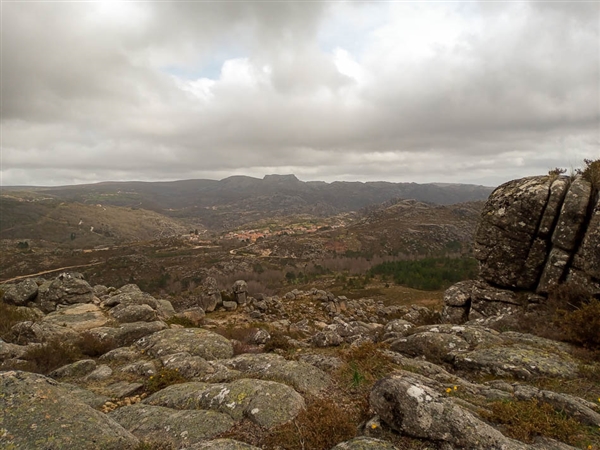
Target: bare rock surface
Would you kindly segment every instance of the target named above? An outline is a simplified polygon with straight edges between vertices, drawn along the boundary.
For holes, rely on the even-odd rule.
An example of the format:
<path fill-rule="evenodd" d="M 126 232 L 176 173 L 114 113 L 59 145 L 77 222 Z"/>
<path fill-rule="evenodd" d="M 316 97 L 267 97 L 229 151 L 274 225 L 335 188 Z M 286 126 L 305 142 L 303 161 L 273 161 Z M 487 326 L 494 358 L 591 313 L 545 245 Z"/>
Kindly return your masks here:
<path fill-rule="evenodd" d="M 213 360 L 229 358 L 233 355 L 233 350 L 231 342 L 222 336 L 204 329 L 194 328 L 189 328 L 185 329 L 167 329 L 150 335 L 137 341 L 136 346 L 154 357 L 160 357 L 171 354 L 185 352 L 195 356 L 199 356 L 207 360 Z"/>
<path fill-rule="evenodd" d="M 97 305 L 91 304 L 77 304 L 60 309 L 47 315 L 43 318 L 43 322 L 61 326 L 65 326 L 79 332 L 86 331 L 95 328 L 101 327 L 107 324 L 109 320 L 107 316 Z"/>
<path fill-rule="evenodd" d="M 199 383 L 187 383 L 170 386 L 154 394 L 146 399 L 144 403 L 153 405 L 164 406 L 176 409 L 197 409 L 214 410 L 227 414 L 237 421 L 246 418 L 265 428 L 271 428 L 294 419 L 305 405 L 302 396 L 285 384 L 269 381 L 246 379 L 241 379 L 226 383 L 213 384 Z"/>
<path fill-rule="evenodd" d="M 170 443 L 177 448 L 187 447 L 229 430 L 233 426 L 234 422 L 229 415 L 213 411 L 199 410 L 177 410 L 165 407 L 142 404 L 137 404 L 120 408 L 110 413 L 109 417 L 120 424 L 134 435 L 140 438 Z"/>
<path fill-rule="evenodd" d="M 113 420 L 69 394 L 69 389 L 44 376 L 25 372 L 8 371 L 0 373 L 0 423 L 2 431 L 0 435 L 0 447 L 14 449 L 27 449 L 42 448 L 50 450 L 59 450 L 69 448 L 80 448 L 104 450 L 132 449 L 138 445 L 138 439 Z"/>

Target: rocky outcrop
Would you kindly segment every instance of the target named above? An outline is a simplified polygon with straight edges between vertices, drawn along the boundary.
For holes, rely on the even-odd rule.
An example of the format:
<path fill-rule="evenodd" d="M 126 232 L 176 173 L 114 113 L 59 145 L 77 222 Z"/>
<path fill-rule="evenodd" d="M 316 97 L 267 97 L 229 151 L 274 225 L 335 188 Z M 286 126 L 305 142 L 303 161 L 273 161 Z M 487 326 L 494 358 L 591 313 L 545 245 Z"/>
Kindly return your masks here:
<path fill-rule="evenodd" d="M 600 206 L 597 189 L 582 176 L 572 177 L 550 175 L 520 179 L 503 184 L 491 194 L 482 212 L 480 223 L 475 235 L 475 257 L 480 261 L 479 280 L 460 283 L 448 289 L 445 295 L 444 322 L 458 323 L 515 313 L 527 304 L 540 302 L 556 286 L 565 282 L 573 282 L 596 294 L 600 294 Z"/>

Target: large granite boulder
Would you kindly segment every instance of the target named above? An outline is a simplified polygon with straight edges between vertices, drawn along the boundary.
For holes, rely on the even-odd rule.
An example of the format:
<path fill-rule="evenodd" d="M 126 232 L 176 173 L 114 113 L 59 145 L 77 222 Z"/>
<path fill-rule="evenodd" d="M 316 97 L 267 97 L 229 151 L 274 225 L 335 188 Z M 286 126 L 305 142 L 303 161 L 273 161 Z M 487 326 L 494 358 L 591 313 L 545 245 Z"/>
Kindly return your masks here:
<path fill-rule="evenodd" d="M 376 382 L 370 394 L 370 404 L 375 413 L 390 427 L 403 434 L 417 438 L 447 443 L 456 448 L 466 448 L 476 450 L 498 449 L 511 450 L 524 450 L 532 447 L 508 438 L 440 392 L 423 383 L 420 378 L 402 374 L 386 377 Z"/>
<path fill-rule="evenodd" d="M 42 291 L 40 302 L 45 305 L 59 305 L 57 304 L 67 305 L 79 303 L 92 303 L 94 296 L 93 289 L 89 283 L 83 279 L 83 275 L 75 272 L 65 272 L 60 274 L 57 278 L 53 280 L 45 291 Z"/>
<path fill-rule="evenodd" d="M 28 279 L 18 283 L 7 287 L 4 293 L 3 300 L 6 303 L 19 306 L 23 306 L 27 304 L 27 302 L 34 300 L 38 293 L 38 285 L 34 280 Z"/>
<path fill-rule="evenodd" d="M 446 291 L 443 321 L 451 323 L 462 323 L 472 320 L 484 321 L 491 317 L 505 317 L 523 312 L 528 303 L 541 301 L 557 286 L 566 281 L 577 284 L 595 294 L 600 294 L 600 211 L 598 190 L 583 176 L 579 175 L 573 178 L 553 174 L 546 176 L 532 177 L 511 181 L 500 186 L 491 194 L 482 211 L 481 220 L 475 235 L 474 253 L 480 264 L 479 276 L 482 280 L 457 283 Z"/>

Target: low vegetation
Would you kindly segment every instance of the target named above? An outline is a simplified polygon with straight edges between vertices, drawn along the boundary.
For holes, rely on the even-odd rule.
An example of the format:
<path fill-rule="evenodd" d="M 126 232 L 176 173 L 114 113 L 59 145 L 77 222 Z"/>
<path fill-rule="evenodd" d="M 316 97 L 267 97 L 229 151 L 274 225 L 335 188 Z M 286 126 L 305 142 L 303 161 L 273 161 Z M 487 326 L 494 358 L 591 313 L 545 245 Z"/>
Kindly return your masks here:
<path fill-rule="evenodd" d="M 178 369 L 163 368 L 155 375 L 150 376 L 146 381 L 144 387 L 145 392 L 149 394 L 155 393 L 171 385 L 183 383 L 189 381 L 189 380 L 180 374 Z"/>
<path fill-rule="evenodd" d="M 477 262 L 475 259 L 466 257 L 460 258 L 449 258 L 427 258 L 419 260 L 386 262 L 380 264 L 370 269 L 368 273 L 372 276 L 380 276 L 383 280 L 391 279 L 397 284 L 423 290 L 437 290 L 445 288 L 452 284 L 462 280 L 475 278 L 477 275 Z"/>
<path fill-rule="evenodd" d="M 536 436 L 543 436 L 553 438 L 572 445 L 581 445 L 586 432 L 585 427 L 575 420 L 557 411 L 550 404 L 533 399 L 527 401 L 515 400 L 494 402 L 489 407 L 489 412 L 482 413 L 483 417 L 493 423 L 501 425 L 505 434 L 515 439 L 525 442 L 533 442 Z"/>

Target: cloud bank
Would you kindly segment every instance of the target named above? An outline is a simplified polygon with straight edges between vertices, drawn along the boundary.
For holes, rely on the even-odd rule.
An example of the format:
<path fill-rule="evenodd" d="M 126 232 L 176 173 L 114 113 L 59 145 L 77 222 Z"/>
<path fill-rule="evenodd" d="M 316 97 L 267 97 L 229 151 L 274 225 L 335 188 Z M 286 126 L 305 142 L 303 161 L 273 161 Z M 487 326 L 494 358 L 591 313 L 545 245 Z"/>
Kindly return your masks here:
<path fill-rule="evenodd" d="M 1 166 L 2 185 L 52 185 L 114 180 L 165 180 L 199 178 L 220 179 L 237 173 L 260 177 L 269 173 L 294 173 L 302 180 L 361 180 L 470 182 L 491 185 L 521 176 L 542 173 L 554 167 L 578 167 L 584 158 L 600 158 L 600 4 L 596 2 L 390 3 L 345 2 L 233 2 L 223 3 L 102 1 L 89 3 L 23 2 L 2 3 Z"/>

